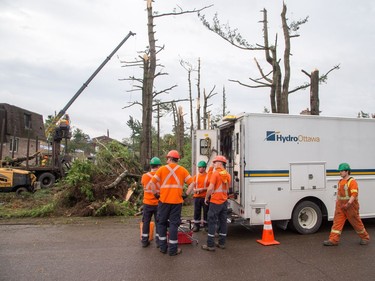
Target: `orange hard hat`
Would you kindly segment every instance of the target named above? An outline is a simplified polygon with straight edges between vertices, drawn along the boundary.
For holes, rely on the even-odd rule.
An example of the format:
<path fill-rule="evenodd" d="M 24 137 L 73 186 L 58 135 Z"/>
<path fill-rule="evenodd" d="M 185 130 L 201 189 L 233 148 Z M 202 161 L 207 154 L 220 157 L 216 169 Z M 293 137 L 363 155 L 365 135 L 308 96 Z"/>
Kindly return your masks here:
<path fill-rule="evenodd" d="M 169 151 L 166 157 L 169 158 L 169 157 L 171 158 L 180 159 L 180 156 L 178 151 L 176 150 L 173 150 Z"/>
<path fill-rule="evenodd" d="M 222 155 L 218 155 L 214 158 L 213 163 L 217 162 L 221 162 L 226 164 L 227 163 L 227 159 L 223 156 Z"/>

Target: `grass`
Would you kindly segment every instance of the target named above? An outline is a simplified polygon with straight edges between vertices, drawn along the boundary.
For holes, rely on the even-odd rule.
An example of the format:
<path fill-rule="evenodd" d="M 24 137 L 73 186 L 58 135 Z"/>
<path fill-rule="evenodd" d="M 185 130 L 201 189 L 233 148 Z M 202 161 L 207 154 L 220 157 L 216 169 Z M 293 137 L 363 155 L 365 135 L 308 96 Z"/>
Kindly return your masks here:
<path fill-rule="evenodd" d="M 33 193 L 23 192 L 21 196 L 17 196 L 15 192 L 5 193 L 0 192 L 0 219 L 21 218 L 25 218 L 29 217 L 33 218 L 44 217 L 50 217 L 54 216 L 56 209 L 56 201 L 55 194 L 61 189 L 57 186 L 50 189 L 40 189 Z M 182 218 L 193 218 L 194 207 L 191 199 L 187 204 L 183 206 L 182 211 Z"/>
<path fill-rule="evenodd" d="M 56 189 L 42 189 L 32 193 L 25 192 L 18 196 L 14 192 L 6 193 L 0 193 L 0 218 L 11 218 L 34 217 L 42 217 L 49 216 L 54 210 L 54 194 L 56 193 Z"/>
<path fill-rule="evenodd" d="M 194 205 L 192 204 L 188 205 L 184 205 L 182 208 L 182 212 L 181 216 L 185 218 L 193 218 L 194 210 Z"/>

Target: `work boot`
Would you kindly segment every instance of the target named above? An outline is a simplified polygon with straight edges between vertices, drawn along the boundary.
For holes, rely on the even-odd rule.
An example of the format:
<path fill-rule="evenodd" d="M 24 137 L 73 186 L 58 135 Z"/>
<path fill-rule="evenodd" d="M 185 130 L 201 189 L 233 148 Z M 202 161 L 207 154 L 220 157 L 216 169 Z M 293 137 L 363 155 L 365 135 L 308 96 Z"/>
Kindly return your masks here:
<path fill-rule="evenodd" d="M 195 225 L 194 224 L 193 230 L 192 228 L 193 232 L 198 232 L 199 230 L 199 226 Z"/>
<path fill-rule="evenodd" d="M 215 247 L 210 247 L 207 245 L 203 245 L 201 246 L 202 250 L 211 251 L 215 251 Z"/>
<path fill-rule="evenodd" d="M 338 244 L 339 243 L 335 243 L 329 240 L 325 240 L 323 243 L 324 246 L 337 246 Z"/>
<path fill-rule="evenodd" d="M 159 251 L 164 254 L 166 254 L 168 250 L 168 245 L 165 249 L 164 251 L 160 246 L 160 243 L 159 246 Z"/>
<path fill-rule="evenodd" d="M 144 242 L 143 240 L 142 242 L 142 247 L 144 247 L 144 248 L 149 246 L 150 244 L 150 242 L 148 241 Z"/>
<path fill-rule="evenodd" d="M 178 255 L 182 253 L 182 249 L 181 248 L 177 248 L 177 251 L 174 253 L 169 253 L 170 256 L 173 256 Z"/>
<path fill-rule="evenodd" d="M 369 244 L 370 241 L 365 239 L 361 239 L 360 241 L 360 245 L 365 245 Z"/>
<path fill-rule="evenodd" d="M 221 249 L 225 249 L 227 247 L 224 245 L 220 244 L 216 242 L 215 245 L 217 247 Z"/>

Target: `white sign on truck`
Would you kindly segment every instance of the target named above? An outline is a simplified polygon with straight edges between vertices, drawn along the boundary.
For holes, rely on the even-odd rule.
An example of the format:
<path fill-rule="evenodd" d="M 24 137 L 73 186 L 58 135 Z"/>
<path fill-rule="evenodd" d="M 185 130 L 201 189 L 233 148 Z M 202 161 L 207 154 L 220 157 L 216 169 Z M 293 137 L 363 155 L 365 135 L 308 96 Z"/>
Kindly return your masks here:
<path fill-rule="evenodd" d="M 265 210 L 269 208 L 273 221 L 284 228 L 288 225 L 303 235 L 316 232 L 324 219 L 333 220 L 337 187 L 339 178 L 338 165 L 343 162 L 349 163 L 352 169 L 351 174 L 357 180 L 359 187 L 360 217 L 365 218 L 375 217 L 375 205 L 373 201 L 375 194 L 375 119 L 345 118 L 302 115 L 270 114 L 256 114 L 244 113 L 237 116 L 229 116 L 213 130 L 196 130 L 193 140 L 193 174 L 196 170 L 196 164 L 202 160 L 209 162 L 218 153 L 228 158 L 227 169 L 232 175 L 231 197 L 228 201 L 232 212 L 232 221 L 239 221 L 246 225 L 263 225 Z"/>

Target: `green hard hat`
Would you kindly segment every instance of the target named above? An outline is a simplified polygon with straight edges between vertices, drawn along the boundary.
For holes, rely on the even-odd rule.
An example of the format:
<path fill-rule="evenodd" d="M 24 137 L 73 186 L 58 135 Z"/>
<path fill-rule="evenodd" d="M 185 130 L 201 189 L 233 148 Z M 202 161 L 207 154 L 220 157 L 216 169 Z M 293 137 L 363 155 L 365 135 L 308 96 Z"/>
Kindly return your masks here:
<path fill-rule="evenodd" d="M 351 169 L 348 163 L 341 163 L 338 168 L 339 171 L 350 171 Z"/>
<path fill-rule="evenodd" d="M 150 161 L 150 165 L 161 165 L 161 160 L 157 157 L 153 157 Z"/>
<path fill-rule="evenodd" d="M 207 167 L 207 165 L 205 161 L 201 161 L 198 163 L 198 167 Z"/>

